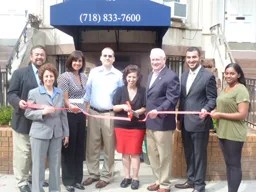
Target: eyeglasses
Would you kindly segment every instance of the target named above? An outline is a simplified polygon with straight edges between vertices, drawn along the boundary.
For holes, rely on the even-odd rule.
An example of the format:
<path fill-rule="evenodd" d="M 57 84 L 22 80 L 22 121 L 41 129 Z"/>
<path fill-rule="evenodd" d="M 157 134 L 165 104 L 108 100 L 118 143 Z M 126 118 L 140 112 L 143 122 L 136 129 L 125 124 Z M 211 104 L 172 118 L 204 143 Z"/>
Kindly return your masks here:
<path fill-rule="evenodd" d="M 107 58 L 105 57 L 111 58 L 114 56 L 112 55 L 103 55 L 103 57 L 104 57 Z"/>

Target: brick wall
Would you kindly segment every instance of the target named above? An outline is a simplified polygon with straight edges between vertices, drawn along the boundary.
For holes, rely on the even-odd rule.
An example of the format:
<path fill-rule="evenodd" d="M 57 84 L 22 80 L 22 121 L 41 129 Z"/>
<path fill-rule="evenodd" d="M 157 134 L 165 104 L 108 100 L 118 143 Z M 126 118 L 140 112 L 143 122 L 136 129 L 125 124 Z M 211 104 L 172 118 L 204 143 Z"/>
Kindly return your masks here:
<path fill-rule="evenodd" d="M 217 138 L 215 134 L 211 133 L 209 138 L 208 151 L 207 180 L 221 180 L 226 179 L 225 166 L 222 153 L 219 146 Z M 243 148 L 242 161 L 243 179 L 256 179 L 256 133 L 248 133 L 247 140 Z M 0 127 L 0 174 L 13 174 L 12 163 L 12 129 L 8 127 Z M 174 152 L 172 166 L 173 177 L 185 177 L 186 171 L 186 166 L 181 138 L 181 133 L 176 131 L 174 135 L 174 139 L 173 150 Z"/>
<path fill-rule="evenodd" d="M 11 174 L 13 173 L 12 158 L 13 153 L 12 140 L 12 129 L 8 127 L 0 127 L 0 173 L 3 174 Z"/>
<path fill-rule="evenodd" d="M 217 136 L 213 133 L 210 133 L 209 141 L 208 146 L 208 160 L 206 180 L 226 180 L 226 169 L 222 153 L 220 149 Z M 256 179 L 256 171 L 255 173 L 256 167 L 256 133 L 250 132 L 247 137 L 247 141 L 244 145 L 242 153 L 242 163 L 243 179 Z M 181 133 L 176 131 L 174 135 L 174 142 L 173 149 L 174 153 L 173 155 L 172 172 L 173 177 L 186 177 L 186 165 L 184 157 L 184 153 L 182 143 L 181 137 Z"/>

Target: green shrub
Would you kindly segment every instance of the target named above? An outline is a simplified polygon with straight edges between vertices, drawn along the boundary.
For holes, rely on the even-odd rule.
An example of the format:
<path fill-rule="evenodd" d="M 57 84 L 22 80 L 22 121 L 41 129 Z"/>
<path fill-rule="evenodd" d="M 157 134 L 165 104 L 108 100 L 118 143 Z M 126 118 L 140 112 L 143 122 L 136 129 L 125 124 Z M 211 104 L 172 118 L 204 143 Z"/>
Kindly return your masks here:
<path fill-rule="evenodd" d="M 12 107 L 8 106 L 1 106 L 0 109 L 0 125 L 10 125 L 12 115 L 12 111 L 13 111 Z"/>

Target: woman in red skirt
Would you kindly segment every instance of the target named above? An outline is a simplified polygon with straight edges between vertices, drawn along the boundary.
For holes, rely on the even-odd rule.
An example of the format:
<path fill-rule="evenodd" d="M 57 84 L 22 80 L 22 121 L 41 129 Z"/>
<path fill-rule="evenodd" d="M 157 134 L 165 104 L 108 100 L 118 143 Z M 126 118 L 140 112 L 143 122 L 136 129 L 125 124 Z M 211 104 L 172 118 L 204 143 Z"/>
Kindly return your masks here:
<path fill-rule="evenodd" d="M 131 121 L 120 121 L 118 120 L 114 121 L 115 132 L 116 138 L 116 148 L 117 152 L 122 153 L 122 158 L 124 169 L 125 177 L 122 181 L 120 185 L 123 188 L 127 187 L 131 184 L 132 189 L 139 189 L 139 181 L 138 174 L 140 166 L 140 155 L 142 152 L 142 143 L 144 138 L 145 132 L 146 127 L 144 122 L 140 122 L 145 116 L 145 88 L 140 86 L 141 74 L 138 66 L 134 65 L 128 65 L 124 70 L 123 74 L 124 86 L 118 88 L 115 93 L 113 99 L 113 109 L 115 113 L 115 116 L 123 117 L 127 117 L 128 114 L 133 116 L 132 117 Z M 132 170 L 132 176 L 131 173 L 131 168 Z"/>

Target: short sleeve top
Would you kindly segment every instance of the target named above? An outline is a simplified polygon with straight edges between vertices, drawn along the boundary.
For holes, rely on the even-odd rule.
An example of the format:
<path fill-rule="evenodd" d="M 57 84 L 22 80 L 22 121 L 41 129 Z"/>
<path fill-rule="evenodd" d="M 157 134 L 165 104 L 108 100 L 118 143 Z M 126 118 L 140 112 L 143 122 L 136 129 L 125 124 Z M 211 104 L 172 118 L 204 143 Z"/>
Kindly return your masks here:
<path fill-rule="evenodd" d="M 57 81 L 58 85 L 59 88 L 62 89 L 63 92 L 68 92 L 68 98 L 71 99 L 80 99 L 84 102 L 80 103 L 73 103 L 76 105 L 80 108 L 84 110 L 85 110 L 85 102 L 83 98 L 84 98 L 85 94 L 85 90 L 87 79 L 86 75 L 84 73 L 80 73 L 81 84 L 79 84 L 75 79 L 75 74 L 74 76 L 73 72 L 64 72 L 64 73 L 60 75 Z M 71 112 L 70 110 L 69 112 Z"/>
<path fill-rule="evenodd" d="M 249 102 L 249 93 L 247 89 L 244 85 L 240 84 L 235 88 L 235 89 L 229 92 L 221 91 L 220 94 L 217 99 L 217 109 L 215 109 L 219 112 L 229 113 L 233 113 L 238 112 L 238 104 L 244 102 Z M 226 139 L 234 141 L 238 141 L 242 142 L 246 140 L 247 132 L 248 127 L 245 121 L 246 120 L 235 120 L 219 119 L 217 122 L 217 127 L 216 131 L 219 138 Z"/>

